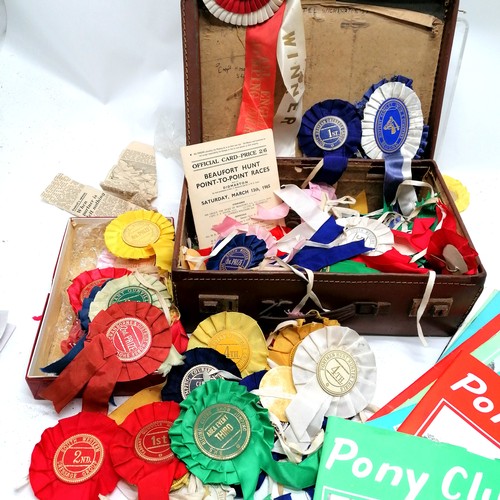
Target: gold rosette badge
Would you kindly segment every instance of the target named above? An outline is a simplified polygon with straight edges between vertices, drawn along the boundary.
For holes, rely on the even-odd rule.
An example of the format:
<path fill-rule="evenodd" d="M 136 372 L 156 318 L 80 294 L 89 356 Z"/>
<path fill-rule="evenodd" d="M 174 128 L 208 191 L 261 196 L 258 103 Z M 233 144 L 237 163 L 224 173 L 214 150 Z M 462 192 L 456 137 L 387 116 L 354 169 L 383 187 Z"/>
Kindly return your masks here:
<path fill-rule="evenodd" d="M 137 210 L 123 213 L 108 224 L 104 234 L 105 243 L 109 251 L 117 257 L 136 260 L 156 256 L 156 264 L 160 269 L 170 271 L 172 266 L 174 231 L 173 223 L 158 212 L 144 210 Z"/>

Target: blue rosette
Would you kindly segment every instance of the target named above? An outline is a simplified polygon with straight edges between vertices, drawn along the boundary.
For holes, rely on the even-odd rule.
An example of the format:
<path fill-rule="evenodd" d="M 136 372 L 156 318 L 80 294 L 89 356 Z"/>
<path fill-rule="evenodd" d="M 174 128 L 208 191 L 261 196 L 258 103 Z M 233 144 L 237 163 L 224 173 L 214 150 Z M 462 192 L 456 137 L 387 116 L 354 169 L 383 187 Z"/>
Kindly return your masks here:
<path fill-rule="evenodd" d="M 323 166 L 314 177 L 315 182 L 324 182 L 331 184 L 337 182 L 347 167 L 348 159 L 354 157 L 358 151 L 361 138 L 361 121 L 359 113 L 354 105 L 346 101 L 338 99 L 329 99 L 316 104 L 304 113 L 298 135 L 298 143 L 303 154 L 309 157 L 319 157 L 324 159 Z"/>
<path fill-rule="evenodd" d="M 235 362 L 225 356 L 214 349 L 198 347 L 185 351 L 184 356 L 184 364 L 173 366 L 161 391 L 161 397 L 163 401 L 174 401 L 179 403 L 185 399 L 193 389 L 197 387 L 207 379 L 224 378 L 224 373 L 215 373 L 216 370 L 229 373 L 240 379 L 241 374 Z"/>
<path fill-rule="evenodd" d="M 265 241 L 253 235 L 247 235 L 243 233 L 239 233 L 229 240 L 224 247 L 219 248 L 221 242 L 217 242 L 214 246 L 211 256 L 206 263 L 206 270 L 212 270 L 233 271 L 241 269 L 250 269 L 257 266 L 263 259 L 268 249 Z"/>
<path fill-rule="evenodd" d="M 383 80 L 371 86 L 357 105 L 363 111 L 361 148 L 368 157 L 374 159 L 383 159 L 385 163 L 384 194 L 385 205 L 401 212 L 404 215 L 408 215 L 414 208 L 417 200 L 414 188 L 410 185 L 400 185 L 405 181 L 412 180 L 411 161 L 419 155 L 423 154 L 428 136 L 428 129 L 424 127 L 422 110 L 420 100 L 412 88 L 412 80 L 401 75 L 393 77 L 390 81 Z"/>

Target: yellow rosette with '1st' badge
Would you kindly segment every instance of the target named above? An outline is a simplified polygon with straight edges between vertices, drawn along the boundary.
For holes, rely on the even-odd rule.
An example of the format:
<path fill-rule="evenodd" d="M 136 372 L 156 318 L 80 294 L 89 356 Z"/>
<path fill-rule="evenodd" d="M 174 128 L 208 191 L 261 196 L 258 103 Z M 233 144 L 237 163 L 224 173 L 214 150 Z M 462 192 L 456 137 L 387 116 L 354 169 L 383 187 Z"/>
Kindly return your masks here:
<path fill-rule="evenodd" d="M 174 241 L 174 228 L 172 222 L 157 212 L 145 210 L 128 211 L 115 218 L 106 228 L 104 235 L 105 244 L 110 252 L 114 255 L 121 258 L 138 260 L 156 255 L 156 264 L 161 270 L 171 271 Z"/>

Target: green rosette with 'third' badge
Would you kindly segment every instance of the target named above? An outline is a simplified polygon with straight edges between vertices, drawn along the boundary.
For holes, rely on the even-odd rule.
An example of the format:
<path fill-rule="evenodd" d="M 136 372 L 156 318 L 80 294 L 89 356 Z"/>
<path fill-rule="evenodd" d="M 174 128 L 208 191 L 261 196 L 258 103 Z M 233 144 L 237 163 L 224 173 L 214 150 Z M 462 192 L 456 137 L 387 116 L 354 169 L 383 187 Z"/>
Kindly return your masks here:
<path fill-rule="evenodd" d="M 274 461 L 271 452 L 274 441 L 274 429 L 269 420 L 268 411 L 260 406 L 258 397 L 248 392 L 246 388 L 234 382 L 217 379 L 210 380 L 193 390 L 184 401 L 180 403 L 181 411 L 180 416 L 174 423 L 169 432 L 171 448 L 180 460 L 184 462 L 190 472 L 200 478 L 203 483 L 208 484 L 212 483 L 229 485 L 240 484 L 245 499 L 253 499 L 260 471 L 262 470 L 279 483 L 294 489 L 302 489 L 315 484 L 319 459 L 319 453 L 312 454 L 299 464 Z"/>

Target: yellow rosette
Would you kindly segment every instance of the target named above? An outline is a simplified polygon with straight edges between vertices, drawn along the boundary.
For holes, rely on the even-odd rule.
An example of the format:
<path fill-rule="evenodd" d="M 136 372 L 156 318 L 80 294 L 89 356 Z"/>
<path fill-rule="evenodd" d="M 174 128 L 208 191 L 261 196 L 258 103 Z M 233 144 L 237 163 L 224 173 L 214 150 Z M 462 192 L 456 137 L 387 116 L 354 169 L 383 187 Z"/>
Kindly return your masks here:
<path fill-rule="evenodd" d="M 443 175 L 443 178 L 450 192 L 459 212 L 463 212 L 469 205 L 470 195 L 466 187 L 458 180 L 447 175 Z"/>
<path fill-rule="evenodd" d="M 138 260 L 156 255 L 156 264 L 160 269 L 171 271 L 175 231 L 172 222 L 158 212 L 145 210 L 136 210 L 123 213 L 108 224 L 104 234 L 104 241 L 109 251 L 114 255 L 121 258 Z"/>
<path fill-rule="evenodd" d="M 188 350 L 197 347 L 208 347 L 216 350 L 235 362 L 243 377 L 255 372 L 268 368 L 267 361 L 268 351 L 264 335 L 257 322 L 245 314 L 236 312 L 222 312 L 211 316 L 201 322 L 193 332 L 188 342 Z"/>

